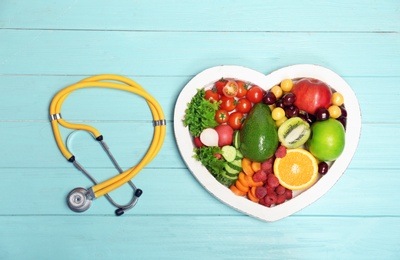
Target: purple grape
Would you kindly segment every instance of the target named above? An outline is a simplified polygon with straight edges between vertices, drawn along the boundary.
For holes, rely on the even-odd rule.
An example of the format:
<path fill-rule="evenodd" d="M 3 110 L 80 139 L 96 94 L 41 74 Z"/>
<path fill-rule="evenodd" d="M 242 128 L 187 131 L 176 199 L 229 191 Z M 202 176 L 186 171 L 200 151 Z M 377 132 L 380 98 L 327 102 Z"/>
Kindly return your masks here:
<path fill-rule="evenodd" d="M 316 117 L 312 114 L 308 113 L 306 115 L 307 121 L 311 126 L 315 121 L 316 123 Z"/>
<path fill-rule="evenodd" d="M 297 115 L 299 117 L 304 121 L 308 123 L 307 116 L 306 114 L 300 113 Z"/>
<path fill-rule="evenodd" d="M 342 124 L 345 129 L 346 129 L 347 118 L 343 116 L 340 116 L 340 117 L 335 120 L 337 120 Z"/>
<path fill-rule="evenodd" d="M 292 93 L 288 93 L 284 95 L 282 99 L 285 106 L 289 106 L 293 105 L 296 99 L 296 96 Z"/>
<path fill-rule="evenodd" d="M 263 98 L 263 102 L 268 105 L 271 105 L 275 103 L 276 101 L 276 97 L 274 93 L 270 91 L 268 91 Z"/>
<path fill-rule="evenodd" d="M 341 116 L 345 118 L 347 117 L 347 110 L 342 106 L 339 107 L 341 111 Z"/>
<path fill-rule="evenodd" d="M 281 99 L 277 101 L 276 102 L 276 107 L 286 108 L 285 107 L 283 103 L 282 99 Z"/>
<path fill-rule="evenodd" d="M 286 107 L 285 110 L 286 115 L 288 118 L 295 117 L 299 115 L 299 110 L 296 106 L 292 105 L 293 106 Z"/>
<path fill-rule="evenodd" d="M 323 175 L 325 175 L 328 171 L 329 169 L 329 165 L 325 162 L 320 162 L 318 165 L 318 172 Z"/>
<path fill-rule="evenodd" d="M 329 112 L 327 108 L 321 107 L 323 108 L 318 108 L 316 111 L 315 115 L 318 121 L 322 121 L 326 120 L 330 118 L 330 116 Z"/>

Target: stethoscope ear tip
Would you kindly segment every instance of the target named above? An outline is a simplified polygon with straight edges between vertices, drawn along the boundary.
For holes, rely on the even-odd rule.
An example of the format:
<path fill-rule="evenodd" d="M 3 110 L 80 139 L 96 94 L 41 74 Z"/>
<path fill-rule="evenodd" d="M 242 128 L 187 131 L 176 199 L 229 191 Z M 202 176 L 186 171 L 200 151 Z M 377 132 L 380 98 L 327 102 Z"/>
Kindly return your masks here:
<path fill-rule="evenodd" d="M 120 216 L 124 214 L 124 210 L 121 208 L 119 208 L 115 210 L 115 214 L 116 216 Z"/>

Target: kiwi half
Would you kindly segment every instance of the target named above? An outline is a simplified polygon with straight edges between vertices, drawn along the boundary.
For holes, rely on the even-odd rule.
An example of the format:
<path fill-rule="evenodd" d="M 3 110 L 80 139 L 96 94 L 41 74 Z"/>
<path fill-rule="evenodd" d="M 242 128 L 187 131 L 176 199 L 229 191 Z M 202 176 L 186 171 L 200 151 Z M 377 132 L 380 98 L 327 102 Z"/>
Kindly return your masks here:
<path fill-rule="evenodd" d="M 282 145 L 288 148 L 297 148 L 301 146 L 306 143 L 310 136 L 311 131 L 310 129 L 310 125 L 299 117 L 292 117 L 284 122 L 278 129 L 278 138 Z"/>

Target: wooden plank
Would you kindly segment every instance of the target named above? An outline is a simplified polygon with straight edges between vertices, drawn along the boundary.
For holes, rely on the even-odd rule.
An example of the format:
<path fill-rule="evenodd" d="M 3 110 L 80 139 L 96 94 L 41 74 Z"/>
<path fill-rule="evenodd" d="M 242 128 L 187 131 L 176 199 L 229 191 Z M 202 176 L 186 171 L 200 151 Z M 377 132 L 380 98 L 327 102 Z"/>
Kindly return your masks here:
<path fill-rule="evenodd" d="M 65 202 L 67 194 L 76 187 L 82 187 L 89 188 L 93 184 L 72 166 L 68 168 L 0 168 L 0 174 L 2 178 L 0 189 L 6 192 L 8 199 L 3 200 L 0 215 L 5 216 L 43 215 L 70 216 L 95 216 L 102 215 L 113 216 L 115 208 L 108 203 L 104 197 L 93 201 L 92 206 L 87 212 L 80 214 L 75 213 L 69 210 Z M 294 215 L 308 217 L 312 216 L 369 217 L 400 217 L 400 201 L 392 198 L 398 191 L 398 169 L 348 169 L 334 187 L 313 204 L 298 212 Z M 153 215 L 208 216 L 239 216 L 243 214 L 232 209 L 215 198 L 202 187 L 187 169 L 178 169 L 170 168 L 156 169 L 147 166 L 133 180 L 136 186 L 143 190 L 143 194 L 134 208 L 126 213 L 128 217 Z M 110 193 L 117 203 L 127 203 L 133 194 L 128 185 Z M 111 168 L 86 168 L 97 179 L 101 181 L 116 175 L 117 171 Z"/>
<path fill-rule="evenodd" d="M 277 2 L 271 1 L 253 0 L 250 5 L 245 1 L 231 1 L 227 0 L 213 1 L 182 1 L 178 4 L 174 1 L 134 1 L 124 0 L 117 3 L 103 0 L 96 2 L 95 7 L 92 2 L 82 1 L 69 2 L 51 1 L 46 1 L 46 4 L 24 3 L 17 3 L 11 0 L 3 0 L 0 5 L 0 27 L 5 28 L 96 30 L 110 30 L 197 31 L 255 31 L 259 32 L 270 31 L 321 31 L 325 32 L 338 31 L 398 31 L 400 24 L 398 17 L 399 3 L 395 1 L 363 1 L 359 0 L 350 2 L 345 0 L 312 2 L 308 1 L 292 1 L 286 0 Z"/>
<path fill-rule="evenodd" d="M 0 79 L 0 88 L 2 92 L 0 96 L 0 103 L 5 105 L 1 106 L 0 121 L 40 121 L 47 120 L 48 114 L 48 108 L 53 97 L 62 88 L 75 83 L 88 76 L 47 76 L 33 75 L 29 76 L 3 75 Z M 66 120 L 81 121 L 151 121 L 151 115 L 142 98 L 124 92 L 101 89 L 75 91 L 63 104 L 62 115 Z M 400 117 L 399 111 L 395 109 L 388 113 L 383 112 L 376 107 L 395 108 L 398 103 L 398 95 L 390 95 L 386 93 L 396 93 L 398 89 L 398 82 L 400 77 L 374 77 L 365 76 L 361 77 L 348 77 L 344 78 L 353 89 L 357 96 L 361 107 L 363 123 L 396 123 Z M 143 86 L 160 104 L 168 121 L 172 121 L 176 99 L 183 88 L 193 76 L 152 76 L 148 77 L 138 76 L 129 76 Z"/>
<path fill-rule="evenodd" d="M 356 217 L 352 218 L 332 217 L 293 217 L 274 223 L 265 223 L 243 216 L 232 217 L 214 216 L 200 217 L 162 216 L 135 216 L 119 218 L 104 216 L 86 216 L 57 218 L 47 216 L 0 217 L 2 235 L 0 239 L 0 259 L 51 259 L 57 256 L 67 259 L 111 259 L 117 257 L 121 259 L 178 259 L 203 259 L 205 255 L 209 259 L 339 259 L 398 259 L 400 255 L 400 218 L 368 218 Z"/>
<path fill-rule="evenodd" d="M 0 30 L 0 39 L 8 39 L 1 42 L 0 55 L 1 59 L 0 66 L 1 74 L 90 75 L 117 72 L 124 75 L 167 76 L 194 75 L 211 66 L 226 64 L 245 66 L 266 73 L 288 65 L 300 63 L 312 63 L 328 67 L 343 76 L 368 76 L 373 77 L 398 76 L 400 63 L 400 35 L 395 33 L 295 33 L 281 32 L 277 33 L 265 32 L 257 33 L 227 32 L 222 34 L 215 32 L 176 32 L 84 31 L 20 30 Z"/>

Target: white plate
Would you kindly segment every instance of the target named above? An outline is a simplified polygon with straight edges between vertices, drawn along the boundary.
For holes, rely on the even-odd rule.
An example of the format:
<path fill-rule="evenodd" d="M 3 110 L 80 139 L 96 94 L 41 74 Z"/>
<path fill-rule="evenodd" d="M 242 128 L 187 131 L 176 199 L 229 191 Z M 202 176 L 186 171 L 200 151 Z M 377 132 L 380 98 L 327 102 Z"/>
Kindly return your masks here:
<path fill-rule="evenodd" d="M 293 214 L 304 208 L 314 202 L 328 191 L 338 180 L 347 168 L 356 150 L 359 140 L 361 129 L 361 115 L 358 101 L 350 86 L 338 75 L 329 69 L 317 65 L 307 64 L 301 64 L 285 67 L 275 71 L 267 75 L 261 73 L 241 66 L 218 66 L 207 69 L 195 76 L 182 90 L 177 100 L 174 113 L 174 128 L 177 144 L 182 157 L 189 169 L 202 186 L 218 199 L 224 203 L 239 211 L 259 219 L 270 222 L 278 220 Z M 347 118 L 345 145 L 343 153 L 333 164 L 326 175 L 321 178 L 311 187 L 305 191 L 296 195 L 290 200 L 280 205 L 269 208 L 258 204 L 251 201 L 246 198 L 238 196 L 232 193 L 230 189 L 216 181 L 215 179 L 201 163 L 193 158 L 193 150 L 194 146 L 188 128 L 184 126 L 182 121 L 188 104 L 199 88 L 209 88 L 217 81 L 222 78 L 235 79 L 242 80 L 259 86 L 266 90 L 281 82 L 284 78 L 299 78 L 301 77 L 312 77 L 323 81 L 333 88 L 344 96 L 345 104 L 348 115 Z"/>

